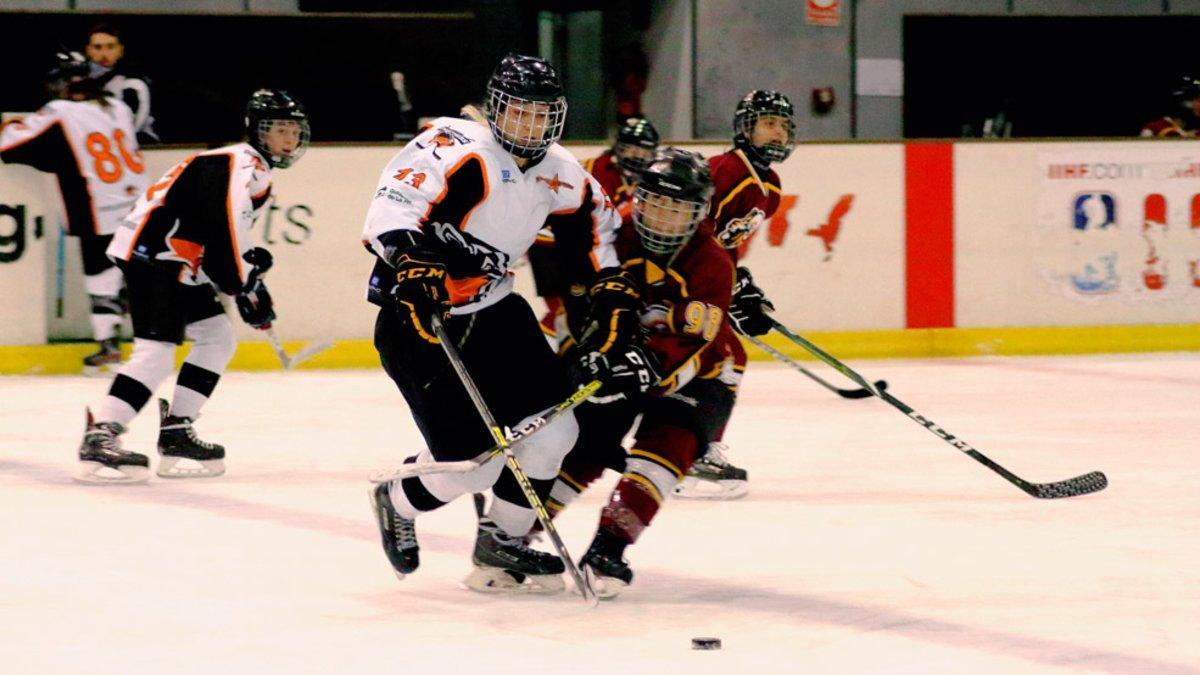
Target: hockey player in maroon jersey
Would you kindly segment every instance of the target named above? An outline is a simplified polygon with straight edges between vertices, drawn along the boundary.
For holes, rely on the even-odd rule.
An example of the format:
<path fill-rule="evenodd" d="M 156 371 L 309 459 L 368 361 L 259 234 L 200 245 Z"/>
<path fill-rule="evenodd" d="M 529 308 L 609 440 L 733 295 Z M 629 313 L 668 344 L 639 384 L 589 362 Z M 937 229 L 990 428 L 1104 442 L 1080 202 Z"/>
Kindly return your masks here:
<path fill-rule="evenodd" d="M 1190 77 L 1182 77 L 1171 92 L 1171 98 L 1175 109 L 1172 113 L 1151 121 L 1144 126 L 1140 135 L 1144 137 L 1167 138 L 1190 138 L 1200 136 L 1200 80 Z"/>
<path fill-rule="evenodd" d="M 624 220 L 628 221 L 630 204 L 639 175 L 653 156 L 658 146 L 659 134 L 651 122 L 644 117 L 634 117 L 626 120 L 619 130 L 614 145 L 596 157 L 584 161 L 583 166 L 600 184 Z M 562 306 L 563 289 L 560 274 L 553 250 L 553 235 L 547 230 L 543 230 L 528 254 L 538 294 L 547 303 L 547 311 L 541 319 L 542 328 L 552 342 L 559 343 L 566 334 L 565 318 Z"/>
<path fill-rule="evenodd" d="M 626 546 L 635 542 L 732 408 L 732 391 L 723 378 L 731 362 L 725 316 L 734 284 L 734 264 L 702 222 L 713 190 L 705 161 L 698 155 L 673 148 L 663 148 L 644 171 L 633 202 L 633 228 L 622 228 L 619 244 L 624 274 L 638 285 L 641 305 L 625 315 L 640 324 L 641 331 L 606 334 L 604 343 L 588 339 L 586 328 L 574 354 L 581 379 L 623 379 L 626 383 L 615 396 L 596 397 L 576 411 L 580 426 L 579 439 L 565 461 L 546 505 L 553 513 L 561 510 L 608 467 L 623 474 L 603 511 L 598 531 L 581 564 L 592 568 L 599 578 L 597 594 L 610 598 L 631 581 L 632 573 L 621 557 Z M 620 443 L 639 413 L 643 415 L 632 450 L 626 454 Z M 582 325 L 595 325 L 591 316 Z"/>
<path fill-rule="evenodd" d="M 148 457 L 122 449 L 119 437 L 173 370 L 175 350 L 187 338 L 194 343 L 179 371 L 172 401 L 159 400 L 160 423 L 158 475 L 165 478 L 213 477 L 224 473 L 224 447 L 198 439 L 192 426 L 237 348 L 233 328 L 217 293 L 233 296 L 242 319 L 253 328 L 267 330 L 276 314 L 262 277 L 272 263 L 267 250 L 251 246 L 250 226 L 266 208 L 271 188 L 271 168 L 288 168 L 302 157 L 309 140 L 308 118 L 302 106 L 284 91 L 260 90 L 251 95 L 244 115 L 248 141 L 199 153 L 174 166 L 140 197 L 109 245 L 108 254 L 121 267 L 127 280 L 134 336 L 133 354 L 120 370 L 94 416 L 88 411 L 88 426 L 79 450 L 80 470 L 75 479 L 92 484 L 141 482 L 148 478 Z"/>
<path fill-rule="evenodd" d="M 794 108 L 786 96 L 776 91 L 756 90 L 747 94 L 738 104 L 733 121 L 734 149 L 708 160 L 715 190 L 706 222 L 734 262 L 738 257 L 738 248 L 778 209 L 781 194 L 780 179 L 770 165 L 786 160 L 792 150 L 795 138 Z M 747 471 L 729 463 L 725 455 L 727 448 L 721 441 L 725 429 L 719 428 L 705 451 L 674 491 L 680 497 L 716 499 L 731 499 L 743 496 L 748 492 Z M 738 266 L 735 291 L 728 315 L 731 326 L 743 335 L 759 336 L 771 330 L 771 320 L 765 313 L 774 308 L 754 282 L 746 266 Z M 739 339 L 725 339 L 733 354 L 733 364 L 727 378 L 735 391 L 747 362 L 747 356 Z"/>
<path fill-rule="evenodd" d="M 126 311 L 120 295 L 123 283 L 121 272 L 104 253 L 114 234 L 147 185 L 144 163 L 135 133 L 134 114 L 126 104 L 108 96 L 99 82 L 90 77 L 88 61 L 80 54 L 69 52 L 56 55 L 56 64 L 47 75 L 47 87 L 53 99 L 33 115 L 5 124 L 0 131 L 0 159 L 9 163 L 24 164 L 55 175 L 63 203 L 66 235 L 78 239 L 89 298 L 93 338 L 99 343 L 98 351 L 84 358 L 84 371 L 90 373 L 116 365 L 120 359 L 117 330 Z"/>

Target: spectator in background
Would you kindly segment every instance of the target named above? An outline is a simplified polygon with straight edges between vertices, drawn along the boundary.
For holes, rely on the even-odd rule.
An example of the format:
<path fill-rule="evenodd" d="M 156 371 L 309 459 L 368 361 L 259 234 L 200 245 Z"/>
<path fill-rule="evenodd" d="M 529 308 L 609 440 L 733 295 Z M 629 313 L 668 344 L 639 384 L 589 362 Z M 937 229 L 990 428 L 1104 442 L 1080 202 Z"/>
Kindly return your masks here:
<path fill-rule="evenodd" d="M 1144 137 L 1171 138 L 1187 138 L 1200 136 L 1200 80 L 1186 76 L 1180 79 L 1171 93 L 1173 112 L 1146 124 L 1143 128 L 1140 135 Z"/>
<path fill-rule="evenodd" d="M 124 102 L 134 113 L 134 122 L 139 143 L 145 144 L 161 142 L 153 127 L 154 121 L 150 111 L 150 80 L 143 75 L 135 74 L 123 60 L 125 50 L 119 29 L 107 23 L 99 23 L 90 29 L 86 46 L 86 54 L 91 63 L 92 70 L 91 77 L 100 83 L 102 87 L 114 97 Z"/>

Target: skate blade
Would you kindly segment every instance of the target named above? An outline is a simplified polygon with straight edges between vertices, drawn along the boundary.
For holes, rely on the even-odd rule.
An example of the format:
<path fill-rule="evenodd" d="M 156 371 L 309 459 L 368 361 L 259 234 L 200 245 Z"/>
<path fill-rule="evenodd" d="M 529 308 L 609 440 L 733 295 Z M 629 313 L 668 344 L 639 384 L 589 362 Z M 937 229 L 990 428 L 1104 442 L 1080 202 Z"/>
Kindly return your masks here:
<path fill-rule="evenodd" d="M 90 485 L 108 485 L 139 484 L 147 482 L 149 477 L 148 467 L 125 465 L 119 469 L 107 466 L 99 462 L 81 461 L 80 466 L 72 478 L 77 482 Z"/>
<path fill-rule="evenodd" d="M 500 568 L 488 567 L 476 567 L 460 584 L 461 588 L 485 594 L 515 594 L 552 595 L 565 591 L 565 584 L 562 575 L 519 575 L 522 579 L 518 580 L 512 572 Z"/>
<path fill-rule="evenodd" d="M 676 485 L 672 493 L 677 497 L 687 499 L 716 500 L 733 500 L 741 498 L 748 494 L 748 482 L 740 480 L 720 480 L 716 481 L 699 479 L 693 476 L 685 476 L 682 482 Z"/>
<path fill-rule="evenodd" d="M 597 598 L 601 600 L 610 600 L 616 598 L 629 585 L 620 579 L 595 574 L 592 578 L 592 586 Z"/>
<path fill-rule="evenodd" d="M 156 472 L 159 477 L 171 479 L 202 478 L 222 476 L 225 472 L 225 467 L 222 459 L 206 460 L 192 460 L 180 457 L 164 456 L 159 462 Z"/>
<path fill-rule="evenodd" d="M 111 364 L 95 365 L 84 365 L 82 371 L 83 375 L 90 377 L 114 377 L 121 364 L 119 361 Z"/>

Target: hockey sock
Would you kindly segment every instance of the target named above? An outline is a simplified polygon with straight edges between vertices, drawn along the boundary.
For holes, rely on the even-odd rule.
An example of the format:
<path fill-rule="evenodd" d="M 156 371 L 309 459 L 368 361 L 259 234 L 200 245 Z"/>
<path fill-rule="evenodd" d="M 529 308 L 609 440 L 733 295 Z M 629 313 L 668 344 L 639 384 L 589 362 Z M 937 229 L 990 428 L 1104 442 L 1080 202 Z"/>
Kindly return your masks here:
<path fill-rule="evenodd" d="M 626 469 L 601 514 L 601 527 L 622 533 L 630 543 L 634 543 L 656 514 L 663 501 L 693 462 L 697 451 L 697 440 L 694 434 L 678 427 L 653 423 L 650 427 L 639 429 L 636 441 L 626 465 Z"/>
<path fill-rule="evenodd" d="M 96 410 L 96 421 L 115 421 L 127 427 L 161 383 L 165 380 L 172 370 L 176 345 L 166 342 L 136 338 L 130 360 L 122 365 L 106 396 Z"/>
<path fill-rule="evenodd" d="M 236 350 L 236 341 L 231 323 L 226 315 L 221 314 L 187 325 L 187 336 L 195 342 L 179 372 L 172 401 L 170 415 L 195 419 L 215 388 L 225 368 Z"/>
<path fill-rule="evenodd" d="M 119 297 L 123 279 L 120 269 L 111 265 L 106 269 L 94 274 L 85 275 L 85 287 L 90 297 L 90 320 L 94 339 L 98 341 L 114 338 L 125 310 Z"/>

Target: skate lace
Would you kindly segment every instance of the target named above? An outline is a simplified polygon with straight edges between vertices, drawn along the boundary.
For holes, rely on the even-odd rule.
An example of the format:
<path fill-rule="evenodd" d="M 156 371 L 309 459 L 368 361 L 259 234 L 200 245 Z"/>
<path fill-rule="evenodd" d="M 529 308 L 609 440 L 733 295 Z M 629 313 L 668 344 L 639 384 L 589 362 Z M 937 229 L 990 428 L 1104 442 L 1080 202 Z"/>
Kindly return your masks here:
<path fill-rule="evenodd" d="M 725 453 L 728 449 L 727 445 L 717 442 L 712 442 L 709 445 L 706 453 L 704 457 L 704 461 L 710 464 L 721 467 L 726 467 L 730 466 Z"/>
<path fill-rule="evenodd" d="M 188 418 L 174 418 L 168 417 L 167 421 L 173 423 L 165 424 L 160 428 L 164 431 L 173 430 L 181 430 L 191 442 L 198 446 L 207 450 L 211 450 L 215 448 L 215 444 L 200 439 L 196 434 L 192 425 L 192 419 Z"/>
<path fill-rule="evenodd" d="M 416 548 L 418 545 L 415 532 L 414 521 L 400 517 L 396 517 L 393 529 L 393 534 L 396 542 L 399 548 L 404 549 Z"/>
<path fill-rule="evenodd" d="M 124 430 L 122 426 L 116 423 L 101 422 L 96 424 L 87 434 L 87 442 L 100 450 L 107 453 L 119 453 L 123 452 L 120 447 L 119 436 Z"/>

